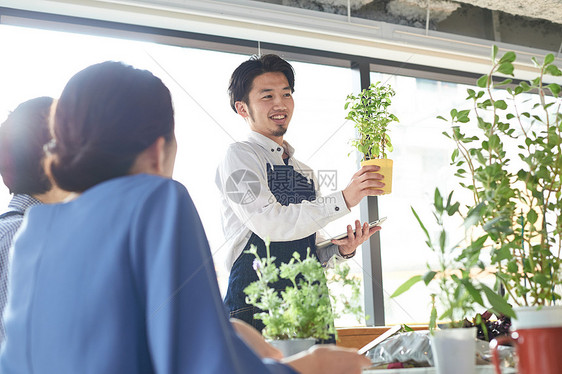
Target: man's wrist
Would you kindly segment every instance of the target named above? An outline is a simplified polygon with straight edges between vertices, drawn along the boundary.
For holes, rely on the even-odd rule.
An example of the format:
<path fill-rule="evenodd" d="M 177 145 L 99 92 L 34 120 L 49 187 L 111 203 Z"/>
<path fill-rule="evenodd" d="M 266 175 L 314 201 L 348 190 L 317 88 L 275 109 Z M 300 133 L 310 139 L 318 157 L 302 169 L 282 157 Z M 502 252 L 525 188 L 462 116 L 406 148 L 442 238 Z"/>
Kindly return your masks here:
<path fill-rule="evenodd" d="M 356 248 L 353 252 L 347 254 L 343 254 L 340 249 L 340 256 L 345 259 L 349 259 L 355 256 L 356 252 Z"/>
<path fill-rule="evenodd" d="M 351 208 L 349 202 L 348 202 L 346 197 L 345 190 L 342 190 L 342 196 L 347 208 L 349 209 L 347 210 L 351 210 Z"/>

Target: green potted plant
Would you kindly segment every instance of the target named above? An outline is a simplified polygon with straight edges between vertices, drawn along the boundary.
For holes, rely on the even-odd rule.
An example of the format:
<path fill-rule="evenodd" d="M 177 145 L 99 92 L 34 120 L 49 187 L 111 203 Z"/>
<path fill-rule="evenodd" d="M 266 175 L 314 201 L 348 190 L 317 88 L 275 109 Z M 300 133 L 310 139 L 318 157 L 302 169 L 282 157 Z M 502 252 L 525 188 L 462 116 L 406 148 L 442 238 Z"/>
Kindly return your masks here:
<path fill-rule="evenodd" d="M 450 119 L 440 118 L 452 124 L 450 130 L 445 133 L 457 146 L 452 155 L 452 161 L 456 168 L 456 175 L 461 178 L 461 186 L 471 192 L 474 201 L 469 206 L 474 225 L 479 229 L 475 242 L 479 243 L 468 255 L 481 256 L 497 277 L 496 291 L 504 292 L 508 301 L 516 305 L 515 314 L 525 316 L 525 320 L 544 321 L 542 314 L 554 316 L 553 320 L 562 321 L 562 308 L 560 304 L 562 227 L 562 104 L 560 84 L 545 82 L 548 76 L 560 77 L 562 73 L 554 63 L 555 57 L 549 53 L 541 63 L 536 58 L 532 59 L 537 71 L 537 77 L 529 82 L 523 81 L 516 84 L 509 78 L 499 82 L 493 79 L 498 73 L 513 76 L 516 54 L 510 51 L 498 58 L 498 49 L 495 45 L 492 50 L 492 67 L 489 73 L 477 80 L 478 90 L 469 89 L 467 98 L 473 109 L 451 110 Z M 558 352 L 562 351 L 562 332 L 557 337 Z M 516 330 L 519 317 L 515 317 L 513 326 Z M 560 323 L 555 328 L 562 331 Z"/>
<path fill-rule="evenodd" d="M 265 327 L 261 333 L 287 356 L 309 348 L 318 340 L 327 340 L 332 335 L 337 335 L 333 321 L 342 313 L 351 313 L 359 320 L 361 314 L 359 281 L 349 275 L 349 266 L 345 264 L 338 265 L 327 271 L 315 257 L 309 254 L 302 260 L 296 251 L 290 262 L 277 266 L 274 261 L 275 257 L 270 256 L 268 243 L 266 243 L 267 254 L 266 258 L 260 258 L 254 245 L 248 252 L 255 255 L 254 267 L 259 279 L 251 284 L 243 291 L 247 294 L 246 302 L 263 311 L 255 316 L 264 323 Z M 280 291 L 275 290 L 271 285 L 280 279 L 289 279 L 291 285 Z M 345 290 L 337 297 L 329 291 L 328 284 L 336 283 Z M 338 306 L 341 310 L 336 310 L 333 306 Z"/>
<path fill-rule="evenodd" d="M 387 194 L 391 193 L 392 187 L 392 179 L 393 161 L 387 158 L 387 153 L 393 150 L 388 126 L 394 122 L 399 122 L 398 118 L 393 114 L 388 111 L 391 104 L 391 100 L 395 93 L 391 86 L 377 82 L 372 84 L 357 95 L 349 94 L 344 107 L 348 112 L 346 119 L 353 121 L 358 134 L 358 139 L 352 140 L 352 145 L 363 155 L 361 165 L 377 165 L 381 167 L 379 173 L 384 175 L 385 186 L 383 189 L 383 194 Z"/>
<path fill-rule="evenodd" d="M 452 201 L 452 191 L 445 200 L 437 188 L 434 195 L 433 213 L 439 233 L 433 238 L 415 210 L 412 211 L 426 236 L 426 244 L 434 252 L 437 261 L 433 268 L 428 262 L 426 274 L 413 276 L 398 288 L 390 297 L 397 297 L 409 289 L 415 284 L 422 281 L 432 289 L 431 309 L 429 326 L 431 334 L 430 338 L 433 355 L 433 361 L 439 373 L 473 373 L 475 362 L 475 345 L 476 327 L 464 328 L 464 319 L 474 311 L 477 305 L 508 316 L 513 316 L 513 311 L 504 299 L 479 280 L 479 276 L 485 269 L 478 257 L 471 255 L 473 247 L 479 247 L 479 242 L 469 242 L 449 243 L 447 220 L 459 213 L 460 203 Z M 467 230 L 473 229 L 471 224 L 472 216 L 465 221 Z M 446 328 L 437 330 L 438 321 L 440 326 Z"/>
<path fill-rule="evenodd" d="M 551 54 L 547 55 L 542 63 L 532 58 L 538 70 L 538 77 L 530 82 L 521 82 L 513 88 L 511 78 L 495 84 L 492 78 L 495 73 L 513 74 L 515 53 L 508 52 L 496 60 L 497 46 L 492 54 L 494 63 L 490 73 L 481 77 L 477 83 L 481 89 L 477 91 L 469 89 L 467 100 L 471 101 L 474 109 L 472 118 L 469 110 L 452 110 L 450 122 L 453 126 L 445 134 L 455 142 L 457 146 L 452 155 L 453 164 L 457 167 L 456 175 L 461 178 L 461 186 L 469 190 L 473 197 L 472 210 L 475 224 L 482 229 L 479 241 L 481 245 L 473 249 L 476 255 L 484 249 L 490 250 L 489 262 L 494 268 L 498 283 L 505 291 L 510 301 L 519 306 L 552 305 L 561 298 L 555 287 L 562 285 L 561 264 L 562 226 L 562 151 L 562 119 L 560 86 L 554 83 L 547 85 L 543 82 L 545 75 L 561 76 L 561 72 L 553 63 L 555 57 Z"/>
<path fill-rule="evenodd" d="M 396 297 L 410 289 L 414 284 L 423 281 L 426 286 L 432 287 L 432 306 L 429 325 L 431 331 L 435 330 L 439 321 L 445 321 L 448 327 L 462 327 L 465 318 L 475 311 L 476 304 L 501 314 L 513 316 L 513 311 L 507 302 L 493 290 L 478 280 L 479 276 L 485 269 L 478 256 L 473 255 L 473 247 L 480 247 L 480 242 L 469 242 L 449 243 L 446 218 L 459 214 L 460 203 L 452 201 L 452 191 L 445 200 L 437 187 L 434 194 L 433 213 L 439 233 L 436 238 L 432 238 L 426 227 L 413 207 L 412 211 L 426 237 L 426 244 L 436 256 L 436 267 L 432 267 L 428 262 L 426 273 L 414 276 L 401 285 L 390 297 Z M 470 224 L 473 216 L 469 216 L 466 221 L 467 230 L 473 229 Z"/>

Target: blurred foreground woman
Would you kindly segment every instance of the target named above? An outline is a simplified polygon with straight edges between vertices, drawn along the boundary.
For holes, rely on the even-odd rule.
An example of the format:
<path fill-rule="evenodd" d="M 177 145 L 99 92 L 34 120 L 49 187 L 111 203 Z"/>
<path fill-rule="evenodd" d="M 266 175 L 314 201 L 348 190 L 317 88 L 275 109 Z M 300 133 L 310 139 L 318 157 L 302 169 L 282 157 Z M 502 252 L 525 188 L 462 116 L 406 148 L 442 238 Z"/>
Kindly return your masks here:
<path fill-rule="evenodd" d="M 52 129 L 54 140 L 50 146 L 50 174 L 62 189 L 74 192 L 73 200 L 61 204 L 33 207 L 24 221 L 20 235 L 16 239 L 11 271 L 9 299 L 5 315 L 6 339 L 0 354 L 0 370 L 3 374 L 22 373 L 74 374 L 79 373 L 292 373 L 359 373 L 368 360 L 351 351 L 328 347 L 317 348 L 297 357 L 283 359 L 284 363 L 258 357 L 238 336 L 230 324 L 220 296 L 208 243 L 196 210 L 184 186 L 171 179 L 176 152 L 173 110 L 169 91 L 160 80 L 148 72 L 114 62 L 106 62 L 89 67 L 75 75 L 67 84 L 57 105 Z"/>

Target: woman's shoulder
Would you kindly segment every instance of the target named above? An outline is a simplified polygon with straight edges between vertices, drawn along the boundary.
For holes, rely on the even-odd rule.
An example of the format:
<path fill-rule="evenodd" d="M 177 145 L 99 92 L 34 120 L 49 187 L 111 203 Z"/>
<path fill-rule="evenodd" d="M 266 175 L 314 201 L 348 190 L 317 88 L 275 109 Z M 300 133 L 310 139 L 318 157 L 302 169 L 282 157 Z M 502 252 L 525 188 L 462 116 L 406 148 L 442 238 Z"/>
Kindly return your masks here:
<path fill-rule="evenodd" d="M 182 199 L 189 195 L 187 190 L 181 183 L 169 178 L 146 174 L 137 174 L 115 178 L 101 183 L 85 191 L 75 199 L 70 201 L 56 204 L 47 204 L 34 207 L 30 210 L 33 216 L 42 216 L 52 214 L 60 210 L 64 211 L 81 212 L 85 214 L 88 212 L 95 212 L 102 208 L 106 213 L 112 210 L 121 212 L 121 215 L 148 200 L 155 201 L 161 201 L 173 199 Z"/>
<path fill-rule="evenodd" d="M 185 187 L 181 183 L 169 178 L 148 174 L 135 174 L 116 178 L 102 183 L 84 192 L 84 196 L 99 194 L 105 195 L 112 194 L 120 196 L 121 198 L 134 199 L 138 199 L 144 196 L 152 194 L 155 190 L 168 189 L 181 191 L 185 191 Z"/>
<path fill-rule="evenodd" d="M 51 226 L 60 228 L 90 226 L 102 227 L 105 231 L 110 230 L 117 232 L 122 229 L 127 231 L 135 221 L 140 220 L 144 222 L 150 217 L 157 216 L 159 212 L 164 215 L 174 209 L 186 209 L 186 204 L 191 206 L 192 202 L 186 189 L 182 184 L 171 179 L 152 175 L 141 174 L 117 178 L 100 184 L 86 191 L 75 199 L 71 201 L 57 204 L 47 204 L 31 208 L 28 222 L 36 227 L 45 222 L 50 222 Z"/>

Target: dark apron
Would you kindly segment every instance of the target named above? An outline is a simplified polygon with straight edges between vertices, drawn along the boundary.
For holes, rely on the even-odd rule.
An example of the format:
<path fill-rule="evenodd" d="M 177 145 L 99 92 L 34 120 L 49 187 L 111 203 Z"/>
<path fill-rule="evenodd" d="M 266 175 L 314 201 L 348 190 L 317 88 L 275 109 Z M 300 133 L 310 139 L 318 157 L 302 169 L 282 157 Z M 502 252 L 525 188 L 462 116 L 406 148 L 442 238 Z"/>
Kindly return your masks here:
<path fill-rule="evenodd" d="M 254 255 L 243 252 L 234 263 L 230 274 L 227 294 L 224 300 L 231 317 L 240 319 L 250 324 L 260 331 L 265 327 L 261 320 L 254 319 L 254 314 L 260 312 L 260 310 L 246 303 L 243 290 L 251 283 L 259 279 L 253 267 Z M 286 206 L 290 204 L 297 204 L 303 201 L 313 201 L 316 197 L 314 183 L 298 172 L 292 166 L 282 165 L 275 165 L 274 170 L 267 164 L 268 185 L 270 190 L 280 204 Z M 307 237 L 297 240 L 281 242 L 270 242 L 270 255 L 276 257 L 275 262 L 278 266 L 282 263 L 289 263 L 295 251 L 299 253 L 301 258 L 305 258 L 309 247 L 311 255 L 316 255 L 316 248 L 315 243 L 316 235 L 315 233 Z M 249 250 L 251 245 L 255 245 L 260 258 L 267 257 L 264 241 L 253 232 L 243 251 Z M 271 285 L 277 290 L 283 290 L 288 286 L 292 285 L 289 280 L 283 279 Z"/>

